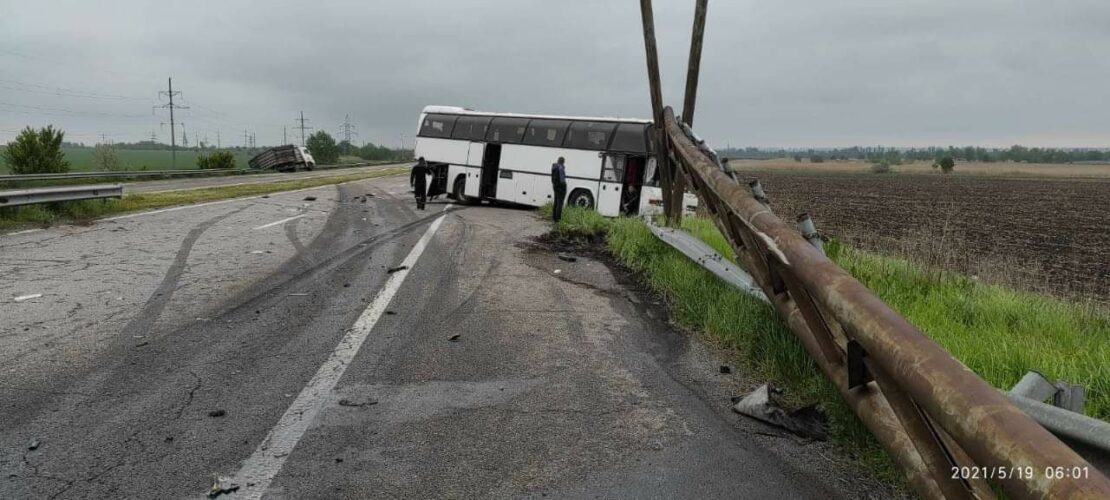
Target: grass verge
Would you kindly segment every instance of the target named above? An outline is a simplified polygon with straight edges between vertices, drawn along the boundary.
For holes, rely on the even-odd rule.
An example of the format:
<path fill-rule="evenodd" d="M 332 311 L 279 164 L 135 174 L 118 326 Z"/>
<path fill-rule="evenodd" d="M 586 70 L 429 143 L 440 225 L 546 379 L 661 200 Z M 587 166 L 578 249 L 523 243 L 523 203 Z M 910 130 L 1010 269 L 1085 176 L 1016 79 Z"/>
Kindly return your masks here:
<path fill-rule="evenodd" d="M 1047 296 L 1007 289 L 948 272 L 935 271 L 908 261 L 856 250 L 833 242 L 826 247 L 832 259 L 985 380 L 999 388 L 1010 388 L 1027 370 L 1037 370 L 1051 379 L 1063 379 L 1087 386 L 1087 415 L 1110 421 L 1110 311 L 1075 305 Z M 772 381 L 785 390 L 788 401 L 797 404 L 819 402 L 830 418 L 830 436 L 859 459 L 864 468 L 894 482 L 903 481 L 893 465 L 771 308 L 732 288 L 656 238 L 640 220 L 627 218 L 607 219 L 594 212 L 568 207 L 555 231 L 565 234 L 605 234 L 608 248 L 620 262 L 641 274 L 652 289 L 666 299 L 678 324 L 704 334 L 736 351 L 736 359 L 755 377 Z M 682 226 L 734 262 L 735 256 L 724 237 L 708 219 L 685 218 Z"/>
<path fill-rule="evenodd" d="M 407 172 L 408 168 L 392 168 L 375 171 L 336 176 L 301 179 L 268 183 L 262 183 L 140 194 L 126 195 L 120 199 L 74 201 L 0 208 L 0 230 L 10 230 L 33 226 L 47 226 L 60 223 L 80 223 L 115 214 L 226 199 L 322 186 L 391 175 Z"/>

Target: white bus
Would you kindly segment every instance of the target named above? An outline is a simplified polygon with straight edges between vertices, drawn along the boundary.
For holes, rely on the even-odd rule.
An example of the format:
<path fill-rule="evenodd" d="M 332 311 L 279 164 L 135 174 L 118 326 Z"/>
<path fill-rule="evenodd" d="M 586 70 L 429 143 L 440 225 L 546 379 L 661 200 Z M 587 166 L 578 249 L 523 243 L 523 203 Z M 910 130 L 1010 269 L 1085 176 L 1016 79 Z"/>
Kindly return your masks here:
<path fill-rule="evenodd" d="M 612 216 L 661 212 L 662 198 L 650 134 L 650 121 L 633 119 L 549 116 L 478 112 L 458 107 L 428 106 L 421 112 L 414 155 L 425 158 L 432 172 L 428 184 L 429 196 L 445 193 L 465 204 L 482 200 L 499 201 L 537 207 L 553 201 L 551 166 L 560 156 L 565 158 L 567 185 L 567 204 L 595 209 L 603 215 Z M 685 208 L 692 210 L 697 204 L 696 196 L 686 193 Z"/>

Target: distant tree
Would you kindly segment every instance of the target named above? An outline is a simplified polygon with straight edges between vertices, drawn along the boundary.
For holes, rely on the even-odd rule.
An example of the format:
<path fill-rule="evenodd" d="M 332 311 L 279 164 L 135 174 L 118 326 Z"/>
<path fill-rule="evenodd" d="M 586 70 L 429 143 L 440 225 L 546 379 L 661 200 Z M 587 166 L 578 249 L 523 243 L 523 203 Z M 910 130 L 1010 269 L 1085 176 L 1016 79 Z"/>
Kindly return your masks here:
<path fill-rule="evenodd" d="M 825 162 L 825 158 L 823 156 L 819 155 L 812 155 L 814 156 L 810 156 L 810 162 L 813 163 L 823 163 Z"/>
<path fill-rule="evenodd" d="M 60 148 L 65 133 L 50 126 L 37 130 L 27 127 L 11 142 L 7 146 L 2 155 L 10 170 L 14 174 L 63 173 L 69 171 L 69 164 Z"/>
<path fill-rule="evenodd" d="M 94 148 L 92 156 L 94 168 L 100 171 L 116 171 L 123 170 L 124 168 L 113 146 L 106 144 L 97 144 Z"/>
<path fill-rule="evenodd" d="M 871 172 L 878 174 L 885 174 L 894 172 L 893 171 L 889 162 L 884 161 L 876 163 L 871 166 Z"/>
<path fill-rule="evenodd" d="M 197 164 L 199 169 L 233 169 L 235 166 L 235 157 L 230 151 L 217 151 L 207 155 L 199 155 L 197 158 Z"/>
<path fill-rule="evenodd" d="M 951 156 L 947 156 L 940 158 L 934 165 L 934 169 L 939 167 L 942 172 L 946 174 L 950 173 L 954 170 L 955 162 Z"/>
<path fill-rule="evenodd" d="M 349 142 L 345 140 L 339 142 L 337 146 L 339 150 L 344 155 L 348 155 L 352 154 L 353 149 L 357 154 L 357 147 L 353 145 Z"/>
<path fill-rule="evenodd" d="M 399 159 L 399 152 L 384 146 L 378 146 L 371 143 L 368 143 L 357 150 L 357 155 L 361 158 L 368 161 L 381 160 L 392 160 Z"/>
<path fill-rule="evenodd" d="M 797 162 L 801 162 L 802 160 L 802 156 L 797 154 L 796 153 L 793 157 L 794 161 Z"/>
<path fill-rule="evenodd" d="M 311 135 L 306 141 L 306 145 L 318 165 L 336 164 L 339 156 L 339 149 L 335 140 L 325 131 L 321 130 Z"/>

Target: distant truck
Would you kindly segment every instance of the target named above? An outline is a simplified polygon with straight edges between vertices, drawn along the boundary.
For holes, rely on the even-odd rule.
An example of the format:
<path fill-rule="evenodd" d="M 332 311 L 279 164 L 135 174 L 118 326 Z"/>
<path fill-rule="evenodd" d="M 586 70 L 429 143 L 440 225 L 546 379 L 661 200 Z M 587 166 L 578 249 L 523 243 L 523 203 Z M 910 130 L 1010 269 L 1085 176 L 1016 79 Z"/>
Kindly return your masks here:
<path fill-rule="evenodd" d="M 305 147 L 293 145 L 284 145 L 267 149 L 249 160 L 249 167 L 253 169 L 273 169 L 279 171 L 295 171 L 299 168 L 312 171 L 316 165 L 313 157 Z"/>

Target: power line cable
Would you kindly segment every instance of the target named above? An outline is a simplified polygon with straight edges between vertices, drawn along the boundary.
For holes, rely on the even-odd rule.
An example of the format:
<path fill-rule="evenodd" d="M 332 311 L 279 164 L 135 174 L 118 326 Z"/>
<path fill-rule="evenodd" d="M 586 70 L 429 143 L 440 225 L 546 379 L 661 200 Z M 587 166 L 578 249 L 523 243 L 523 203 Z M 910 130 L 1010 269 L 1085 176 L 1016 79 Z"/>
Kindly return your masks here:
<path fill-rule="evenodd" d="M 5 79 L 0 79 L 0 82 L 8 85 L 0 85 L 0 88 L 24 92 L 72 97 L 86 98 L 108 100 L 132 100 L 149 101 L 154 99 L 147 97 L 140 97 L 98 93 L 60 87 L 50 86 Z M 19 88 L 21 87 L 31 87 L 29 88 Z"/>
<path fill-rule="evenodd" d="M 14 107 L 39 111 L 43 114 L 57 116 L 78 116 L 82 115 L 91 116 L 108 116 L 130 118 L 143 118 L 147 115 L 137 115 L 105 112 L 76 110 L 64 108 L 54 108 L 26 105 L 4 102 L 0 101 L 0 106 Z M 8 110 L 15 112 L 22 112 L 17 110 Z M 29 112 L 23 112 L 26 114 L 36 114 Z"/>

